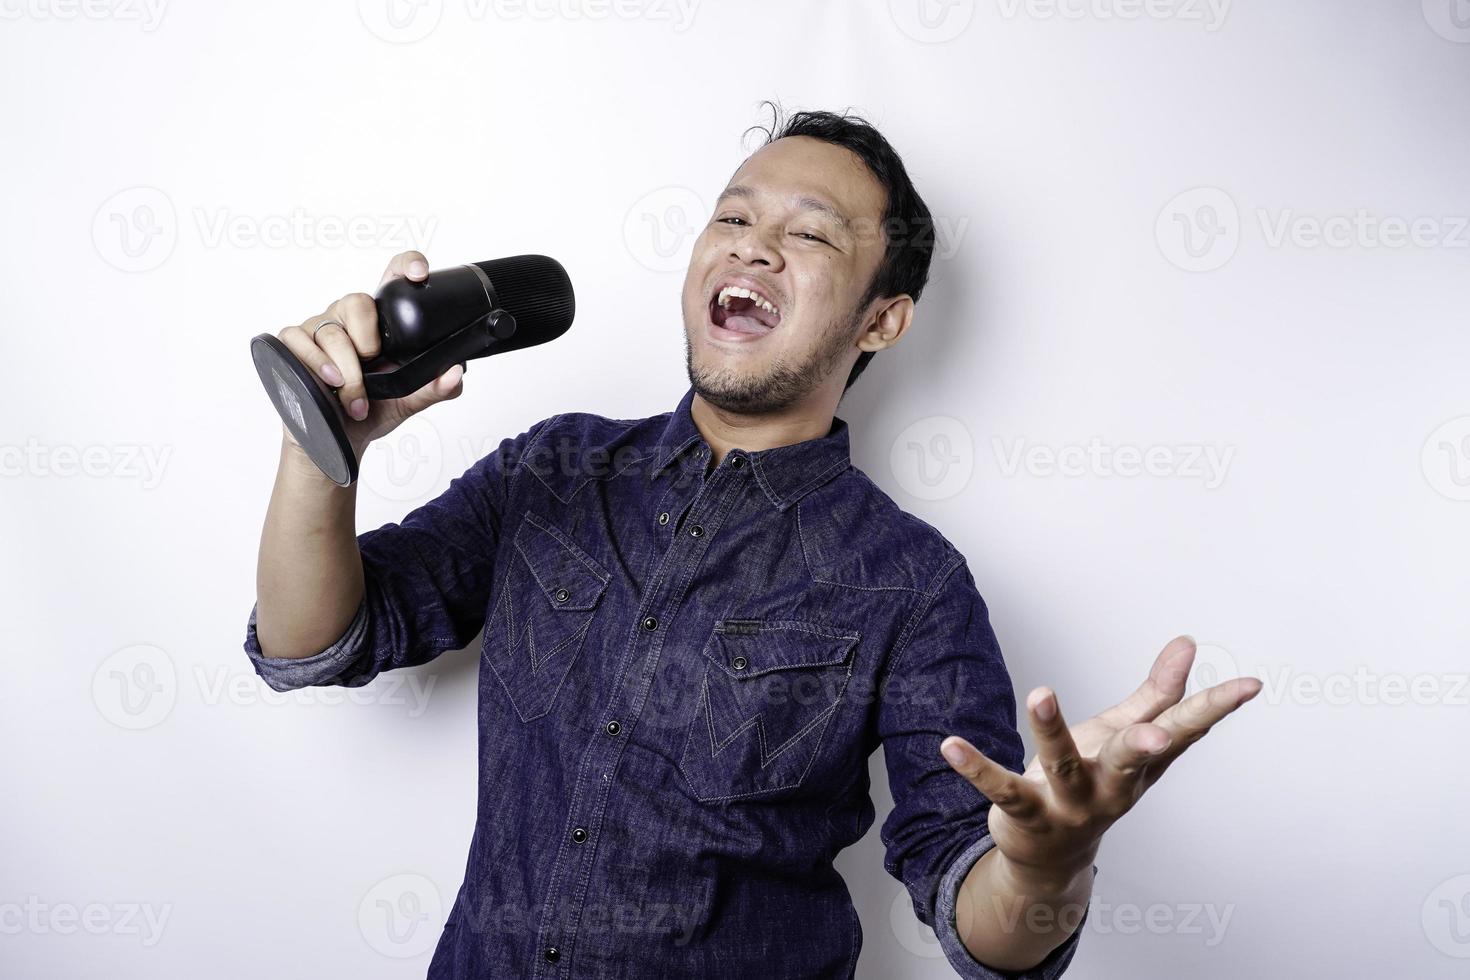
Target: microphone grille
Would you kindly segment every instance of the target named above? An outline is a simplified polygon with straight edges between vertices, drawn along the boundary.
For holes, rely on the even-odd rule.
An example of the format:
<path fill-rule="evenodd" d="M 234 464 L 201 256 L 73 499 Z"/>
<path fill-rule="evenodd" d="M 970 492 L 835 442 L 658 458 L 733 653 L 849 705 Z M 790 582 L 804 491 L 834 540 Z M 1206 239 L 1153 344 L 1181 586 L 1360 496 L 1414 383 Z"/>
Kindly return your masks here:
<path fill-rule="evenodd" d="M 489 277 L 501 307 L 515 316 L 518 325 L 515 338 L 540 343 L 556 338 L 569 329 L 575 315 L 575 300 L 571 281 L 564 267 L 556 260 L 548 256 L 531 254 L 474 263 Z"/>

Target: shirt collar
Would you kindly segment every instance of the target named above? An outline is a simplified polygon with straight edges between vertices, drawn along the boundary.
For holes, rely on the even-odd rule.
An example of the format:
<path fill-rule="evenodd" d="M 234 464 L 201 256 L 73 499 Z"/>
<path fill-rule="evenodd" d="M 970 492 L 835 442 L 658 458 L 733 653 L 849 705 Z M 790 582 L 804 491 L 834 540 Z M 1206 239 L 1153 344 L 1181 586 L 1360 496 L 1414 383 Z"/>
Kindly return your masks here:
<path fill-rule="evenodd" d="M 835 416 L 828 435 L 798 443 L 759 451 L 735 450 L 749 459 L 754 477 L 773 506 L 783 512 L 807 494 L 843 472 L 850 464 L 849 436 L 847 422 Z M 691 408 L 695 392 L 691 386 L 671 414 L 657 441 L 651 476 L 657 476 L 685 454 L 706 445 L 692 417 Z"/>

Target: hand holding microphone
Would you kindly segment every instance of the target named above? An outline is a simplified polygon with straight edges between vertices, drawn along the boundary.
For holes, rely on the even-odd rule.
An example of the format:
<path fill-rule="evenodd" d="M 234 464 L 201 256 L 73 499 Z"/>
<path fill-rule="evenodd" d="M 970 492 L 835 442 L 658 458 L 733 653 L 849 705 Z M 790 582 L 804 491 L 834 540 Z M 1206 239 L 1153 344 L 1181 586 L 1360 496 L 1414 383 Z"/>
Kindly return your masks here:
<path fill-rule="evenodd" d="M 404 420 L 436 402 L 457 397 L 462 391 L 463 365 L 453 365 L 433 381 L 405 398 L 369 401 L 363 379 L 362 363 L 376 359 L 382 351 L 376 305 L 372 296 L 358 292 L 345 295 L 299 325 L 285 328 L 275 335 L 303 365 L 333 390 L 347 419 L 345 427 L 350 444 L 359 458 L 369 442 L 390 432 Z M 428 262 L 421 252 L 407 251 L 394 257 L 381 278 L 380 288 L 396 278 L 422 283 L 429 275 Z M 300 444 L 283 419 L 286 438 L 300 449 Z"/>
<path fill-rule="evenodd" d="M 285 427 L 288 438 L 333 482 L 346 487 L 356 479 L 359 459 L 369 443 L 436 402 L 458 397 L 467 360 L 544 343 L 565 333 L 574 317 L 574 293 L 563 266 L 547 256 L 524 255 L 433 271 L 422 254 L 411 250 L 393 258 L 376 294 L 350 293 L 299 325 L 252 339 L 255 368 Z"/>

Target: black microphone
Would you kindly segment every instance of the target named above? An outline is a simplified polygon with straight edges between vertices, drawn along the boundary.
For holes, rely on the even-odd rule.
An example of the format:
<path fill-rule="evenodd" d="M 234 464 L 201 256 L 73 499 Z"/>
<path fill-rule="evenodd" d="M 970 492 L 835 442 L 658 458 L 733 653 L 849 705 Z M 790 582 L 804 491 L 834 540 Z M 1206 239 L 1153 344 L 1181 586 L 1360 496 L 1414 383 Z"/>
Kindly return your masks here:
<path fill-rule="evenodd" d="M 423 387 L 454 364 L 546 343 L 567 332 L 575 316 L 575 299 L 569 276 L 558 261 L 543 255 L 521 255 L 433 271 L 421 283 L 399 278 L 384 285 L 375 296 L 380 332 L 380 353 L 362 365 L 367 396 L 370 401 L 403 397 Z M 346 433 L 348 419 L 335 392 L 272 334 L 260 334 L 251 340 L 252 359 L 263 386 L 288 430 L 322 472 L 337 485 L 348 486 L 358 478 L 358 461 Z"/>

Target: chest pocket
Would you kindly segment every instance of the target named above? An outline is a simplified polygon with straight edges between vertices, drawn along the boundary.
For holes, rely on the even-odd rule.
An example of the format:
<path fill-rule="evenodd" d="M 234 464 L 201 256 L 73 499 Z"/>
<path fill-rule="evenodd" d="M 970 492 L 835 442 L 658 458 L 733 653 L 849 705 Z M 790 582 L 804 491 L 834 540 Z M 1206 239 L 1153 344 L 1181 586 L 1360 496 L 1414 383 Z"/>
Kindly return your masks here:
<path fill-rule="evenodd" d="M 841 702 L 852 672 L 852 654 L 860 634 L 806 622 L 737 620 L 719 621 L 703 649 L 704 677 L 678 765 L 698 800 L 710 802 L 790 791 L 802 783 L 820 754 L 825 735 Z"/>
<path fill-rule="evenodd" d="M 549 712 L 582 647 L 592 619 L 609 581 L 609 574 L 560 530 L 534 515 L 526 514 L 516 534 L 509 556 L 510 565 L 494 609 L 487 622 L 483 648 L 485 657 L 522 721 L 529 722 Z"/>

